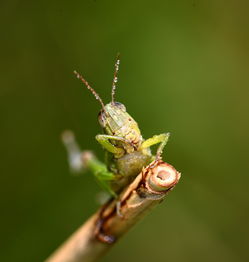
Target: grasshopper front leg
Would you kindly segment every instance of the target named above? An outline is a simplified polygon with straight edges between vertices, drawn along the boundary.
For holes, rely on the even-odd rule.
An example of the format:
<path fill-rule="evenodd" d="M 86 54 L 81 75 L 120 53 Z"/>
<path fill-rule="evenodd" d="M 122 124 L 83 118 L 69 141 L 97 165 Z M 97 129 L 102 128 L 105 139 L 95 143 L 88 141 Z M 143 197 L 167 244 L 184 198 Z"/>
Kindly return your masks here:
<path fill-rule="evenodd" d="M 122 137 L 109 135 L 104 135 L 100 134 L 96 136 L 96 140 L 109 152 L 114 154 L 116 157 L 120 157 L 124 155 L 125 154 L 125 150 L 114 145 L 110 142 L 110 140 L 114 140 L 124 142 L 125 144 L 129 144 L 129 141 Z"/>
<path fill-rule="evenodd" d="M 143 142 L 140 148 L 141 149 L 145 149 L 150 147 L 156 144 L 161 143 L 158 148 L 157 150 L 156 157 L 157 159 L 161 158 L 161 156 L 163 149 L 167 143 L 168 139 L 169 139 L 170 133 L 164 133 L 162 134 L 153 136 L 153 137 L 148 139 Z"/>

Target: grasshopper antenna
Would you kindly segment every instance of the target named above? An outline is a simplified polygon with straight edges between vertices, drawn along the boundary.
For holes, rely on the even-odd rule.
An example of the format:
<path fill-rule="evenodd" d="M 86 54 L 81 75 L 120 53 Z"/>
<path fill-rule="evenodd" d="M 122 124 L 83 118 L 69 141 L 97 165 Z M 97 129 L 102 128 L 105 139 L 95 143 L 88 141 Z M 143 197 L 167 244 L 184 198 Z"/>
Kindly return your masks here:
<path fill-rule="evenodd" d="M 112 86 L 112 93 L 111 91 L 112 99 L 112 105 L 115 101 L 115 96 L 116 84 L 118 81 L 118 76 L 117 78 L 119 68 L 120 60 L 120 53 L 118 53 L 117 56 L 115 66 L 114 76 Z"/>
<path fill-rule="evenodd" d="M 98 94 L 88 83 L 77 71 L 74 71 L 74 73 L 78 79 L 80 79 L 84 84 L 92 93 L 95 97 L 100 103 L 104 111 L 105 111 L 106 113 L 104 104 L 102 100 Z"/>

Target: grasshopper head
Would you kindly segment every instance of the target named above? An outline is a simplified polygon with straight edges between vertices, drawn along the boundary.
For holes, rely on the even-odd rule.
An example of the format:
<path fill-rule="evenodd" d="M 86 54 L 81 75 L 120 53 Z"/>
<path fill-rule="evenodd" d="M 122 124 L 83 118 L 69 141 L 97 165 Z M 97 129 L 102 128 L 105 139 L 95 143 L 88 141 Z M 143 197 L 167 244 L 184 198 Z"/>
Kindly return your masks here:
<path fill-rule="evenodd" d="M 126 107 L 122 104 L 118 102 L 112 102 L 107 104 L 106 104 L 103 109 L 99 112 L 98 119 L 101 126 L 108 134 L 113 135 L 113 133 L 121 128 L 127 122 L 127 118 L 129 115 L 126 111 Z"/>
<path fill-rule="evenodd" d="M 138 126 L 135 120 L 130 116 L 126 110 L 126 107 L 122 104 L 118 102 L 109 102 L 111 103 L 105 105 L 104 109 L 101 110 L 98 116 L 98 119 L 100 124 L 103 128 L 106 134 L 111 135 L 123 137 L 133 144 L 138 144 L 141 140 L 141 134 Z"/>

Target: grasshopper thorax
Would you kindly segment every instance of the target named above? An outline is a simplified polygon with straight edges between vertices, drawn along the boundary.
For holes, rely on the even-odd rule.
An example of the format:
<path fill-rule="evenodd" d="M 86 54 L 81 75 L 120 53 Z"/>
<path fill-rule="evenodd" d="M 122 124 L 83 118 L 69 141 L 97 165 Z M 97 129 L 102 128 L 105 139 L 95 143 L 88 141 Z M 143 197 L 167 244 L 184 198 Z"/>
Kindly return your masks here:
<path fill-rule="evenodd" d="M 130 116 L 126 110 L 126 107 L 122 104 L 118 102 L 111 102 L 107 104 L 106 104 L 103 109 L 99 112 L 98 118 L 100 125 L 103 127 L 105 134 L 121 137 L 125 139 L 134 149 L 137 149 L 141 143 L 143 139 L 142 138 L 140 130 L 135 120 Z"/>

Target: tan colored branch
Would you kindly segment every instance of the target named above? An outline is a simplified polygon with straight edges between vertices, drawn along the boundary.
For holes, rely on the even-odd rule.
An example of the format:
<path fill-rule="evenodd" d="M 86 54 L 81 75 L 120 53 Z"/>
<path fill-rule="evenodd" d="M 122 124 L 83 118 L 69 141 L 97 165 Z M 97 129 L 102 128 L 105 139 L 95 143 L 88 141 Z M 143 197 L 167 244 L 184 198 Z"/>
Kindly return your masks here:
<path fill-rule="evenodd" d="M 180 174 L 170 165 L 160 160 L 156 160 L 142 170 L 142 171 L 137 177 L 121 194 L 118 200 L 113 200 L 104 206 L 95 214 L 56 251 L 46 262 L 92 262 L 96 261 L 106 253 L 121 236 L 125 233 L 136 223 L 149 212 L 152 208 L 163 200 L 168 192 L 177 184 L 180 178 Z"/>

